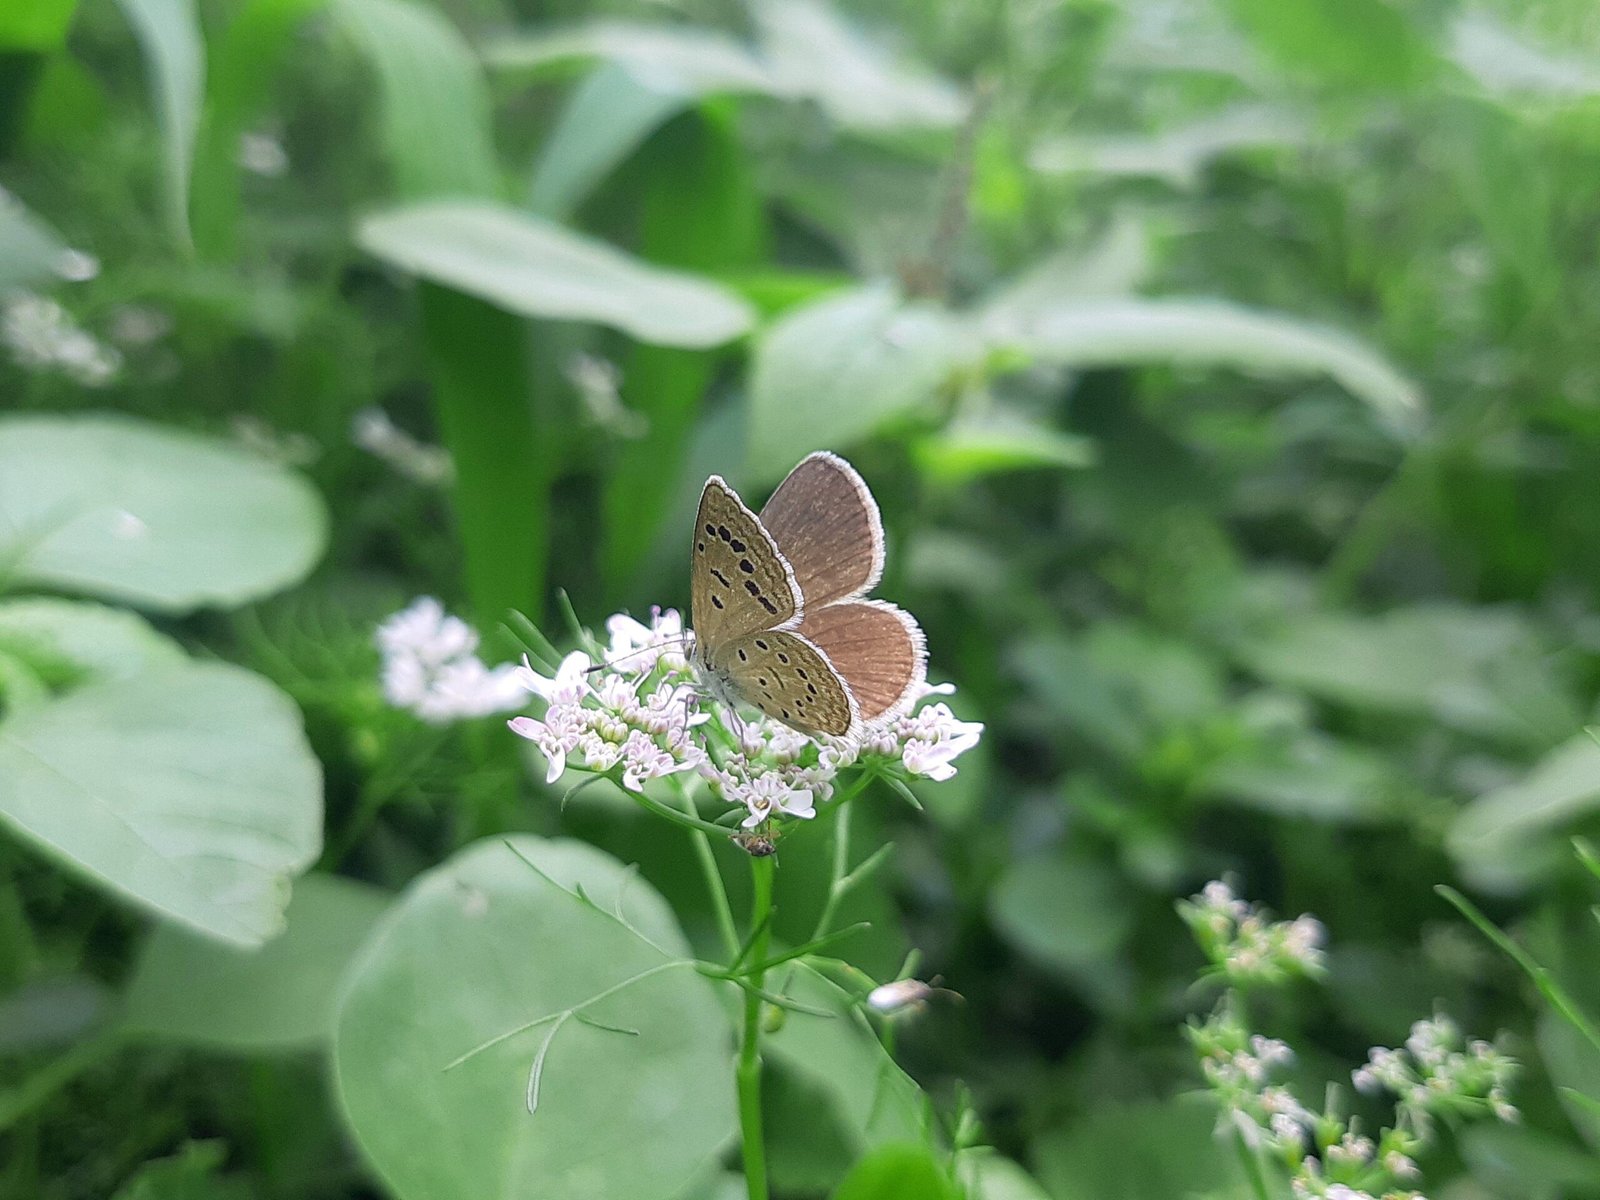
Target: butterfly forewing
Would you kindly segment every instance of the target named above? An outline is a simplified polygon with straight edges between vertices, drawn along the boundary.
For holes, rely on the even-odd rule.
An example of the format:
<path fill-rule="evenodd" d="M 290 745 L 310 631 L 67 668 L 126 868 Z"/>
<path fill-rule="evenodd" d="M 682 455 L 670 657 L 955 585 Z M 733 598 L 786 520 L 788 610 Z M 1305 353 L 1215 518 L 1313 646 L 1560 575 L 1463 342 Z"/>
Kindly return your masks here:
<path fill-rule="evenodd" d="M 853 600 L 808 609 L 796 631 L 815 644 L 825 655 L 857 703 L 862 720 L 870 721 L 905 707 L 925 677 L 925 639 L 919 626 L 909 614 L 889 603 L 877 600 Z"/>
<path fill-rule="evenodd" d="M 847 462 L 829 452 L 817 452 L 799 463 L 774 493 L 760 514 L 760 519 L 791 566 L 808 609 L 864 594 L 876 583 L 883 569 L 884 542 L 879 511 L 864 481 Z"/>
<path fill-rule="evenodd" d="M 692 545 L 691 570 L 691 605 L 693 625 L 700 647 L 709 650 L 743 635 L 784 625 L 798 615 L 801 600 L 794 576 L 770 534 L 719 476 L 709 478 L 701 496 Z"/>
<path fill-rule="evenodd" d="M 825 655 L 805 638 L 793 633 L 767 631 L 744 636 L 719 649 L 716 662 L 740 696 L 769 716 L 805 733 L 845 736 L 858 724 L 856 704 Z"/>

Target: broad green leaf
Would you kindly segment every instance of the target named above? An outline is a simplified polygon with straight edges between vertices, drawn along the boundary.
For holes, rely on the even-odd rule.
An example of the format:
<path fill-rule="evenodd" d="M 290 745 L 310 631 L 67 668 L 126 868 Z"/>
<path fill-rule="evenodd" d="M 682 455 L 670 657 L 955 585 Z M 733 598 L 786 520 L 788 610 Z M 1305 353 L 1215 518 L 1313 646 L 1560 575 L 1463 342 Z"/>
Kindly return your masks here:
<path fill-rule="evenodd" d="M 45 705 L 10 714 L 0 724 L 0 824 L 107 892 L 215 938 L 247 946 L 259 944 L 281 932 L 291 877 L 305 870 L 321 850 L 321 771 L 306 742 L 299 714 L 283 694 L 258 676 L 232 665 L 208 663 L 166 667 L 129 677 L 92 682 Z"/>
<path fill-rule="evenodd" d="M 121 1027 L 131 1037 L 251 1053 L 319 1045 L 331 1041 L 335 997 L 346 968 L 389 903 L 389 894 L 367 885 L 334 876 L 307 875 L 296 882 L 286 911 L 284 932 L 257 950 L 219 944 L 173 926 L 156 927 L 143 946 L 124 997 Z"/>
<path fill-rule="evenodd" d="M 205 46 L 194 0 L 117 0 L 144 51 L 163 140 L 166 200 L 169 220 L 175 238 L 186 247 L 190 244 L 189 189 L 195 141 L 200 122 L 205 70 Z"/>
<path fill-rule="evenodd" d="M 9 194 L 0 190 L 0 294 L 58 278 L 62 264 L 67 260 L 69 249 L 52 228 Z"/>
<path fill-rule="evenodd" d="M 691 105 L 692 97 L 683 91 L 646 84 L 619 65 L 608 63 L 589 73 L 568 98 L 557 123 L 543 143 L 533 175 L 529 197 L 530 208 L 540 216 L 561 220 L 571 214 L 605 177 L 635 152 L 659 127 Z"/>
<path fill-rule="evenodd" d="M 970 1200 L 1050 1200 L 1042 1187 L 1017 1164 L 987 1148 L 977 1148 L 960 1153 L 957 1158 L 957 1172 L 967 1190 Z"/>
<path fill-rule="evenodd" d="M 1235 152 L 1295 147 L 1309 139 L 1305 121 L 1278 105 L 1238 104 L 1157 133 L 1144 135 L 1067 135 L 1046 139 L 1034 147 L 1028 158 L 1033 169 L 1048 174 L 1086 174 L 1113 177 L 1143 177 L 1161 180 L 1181 190 L 1198 187 L 1203 173 L 1213 160 Z"/>
<path fill-rule="evenodd" d="M 1478 10 L 1461 11 L 1451 25 L 1449 56 L 1485 89 L 1498 95 L 1523 95 L 1567 101 L 1600 94 L 1600 67 L 1590 58 L 1532 44 L 1489 12 Z"/>
<path fill-rule="evenodd" d="M 441 196 L 495 196 L 501 187 L 492 144 L 490 98 L 480 64 L 457 30 L 436 7 L 408 0 L 331 0 L 331 13 L 377 72 L 382 99 L 384 141 L 400 195 L 411 200 Z"/>
<path fill-rule="evenodd" d="M 784 89 L 812 97 L 833 120 L 845 127 L 871 132 L 954 127 L 966 117 L 968 102 L 958 88 L 919 65 L 901 60 L 862 34 L 822 0 L 760 0 L 753 7 L 764 58 Z"/>
<path fill-rule="evenodd" d="M 186 660 L 180 647 L 133 613 L 89 602 L 42 598 L 22 598 L 0 602 L 0 650 L 15 655 L 47 675 L 52 665 L 86 677 L 118 679 L 141 675 L 160 668 L 183 664 Z"/>
<path fill-rule="evenodd" d="M 1376 617 L 1328 613 L 1300 614 L 1241 649 L 1244 664 L 1271 681 L 1360 709 L 1438 720 L 1467 732 L 1544 745 L 1579 725 L 1579 714 L 1546 666 L 1546 653 L 1533 627 L 1518 612 L 1433 604 L 1401 609 Z"/>
<path fill-rule="evenodd" d="M 1173 1200 L 1180 1197 L 1244 1195 L 1233 1155 L 1214 1134 L 1215 1113 L 1207 1102 L 1193 1096 L 1188 1100 L 1131 1104 L 1101 1103 L 1057 1132 L 1047 1134 L 1034 1143 L 1039 1178 L 1054 1200 Z"/>
<path fill-rule="evenodd" d="M 981 353 L 977 341 L 957 316 L 929 304 L 903 301 L 890 287 L 867 286 L 827 297 L 787 313 L 759 340 L 751 367 L 747 469 L 757 482 L 780 478 L 801 457 L 815 449 L 848 447 L 894 420 L 920 414 L 928 418 L 939 392 L 962 367 L 974 364 Z"/>
<path fill-rule="evenodd" d="M 1036 313 L 1029 322 L 990 324 L 987 333 L 995 344 L 1020 350 L 1040 360 L 1081 369 L 1132 364 L 1164 362 L 1228 367 L 1248 372 L 1277 375 L 1326 374 L 1368 405 L 1391 427 L 1409 434 L 1420 417 L 1424 401 L 1418 388 L 1381 357 L 1354 338 L 1311 322 L 1215 300 L 1124 298 L 1070 303 Z"/>
<path fill-rule="evenodd" d="M 617 328 L 644 342 L 701 348 L 717 345 L 743 333 L 753 320 L 749 306 L 724 288 L 698 277 L 651 267 L 607 245 L 506 206 L 474 201 L 439 201 L 376 214 L 362 222 L 358 238 L 365 249 L 398 268 L 480 298 L 522 316 L 596 322 Z"/>
<path fill-rule="evenodd" d="M 317 494 L 296 474 L 229 444 L 112 415 L 12 417 L 0 421 L 0 569 L 16 580 L 105 597 L 160 611 L 183 612 L 206 605 L 234 606 L 270 594 L 302 579 L 322 554 L 327 520 Z"/>
<path fill-rule="evenodd" d="M 1074 982 L 1102 1007 L 1117 1007 L 1129 987 L 1125 964 L 1117 958 L 1132 930 L 1133 910 L 1126 887 L 1111 869 L 1083 854 L 1050 854 L 1024 858 L 1008 867 L 989 897 L 990 918 L 1003 937 L 1028 958 Z"/>
<path fill-rule="evenodd" d="M 827 1017 L 799 1011 L 785 1012 L 783 1026 L 763 1039 L 764 1060 L 803 1084 L 826 1108 L 826 1116 L 815 1112 L 816 1129 L 803 1140 L 815 1139 L 825 1125 L 842 1140 L 852 1159 L 879 1145 L 924 1142 L 924 1098 L 919 1088 L 888 1055 L 852 997 L 808 966 L 798 966 L 768 983 L 795 1001 L 834 1014 Z"/>
<path fill-rule="evenodd" d="M 1225 7 L 1265 55 L 1275 59 L 1282 69 L 1332 88 L 1402 91 L 1419 85 L 1435 74 L 1438 64 L 1420 30 L 1413 23 L 1409 7 L 1378 0 L 1301 0 L 1289 5 L 1276 0 L 1228 0 Z"/>
<path fill-rule="evenodd" d="M 227 1150 L 220 1141 L 188 1142 L 176 1155 L 147 1162 L 115 1194 L 112 1200 L 249 1200 L 254 1191 L 249 1181 L 241 1176 L 226 1178 L 220 1174 Z"/>
<path fill-rule="evenodd" d="M 1201 791 L 1218 799 L 1239 803 L 1280 815 L 1336 822 L 1391 821 L 1397 814 L 1395 804 L 1402 782 L 1392 763 L 1384 756 L 1311 731 L 1304 731 L 1280 738 L 1272 738 L 1261 744 L 1242 747 L 1207 766 L 1197 784 Z"/>
<path fill-rule="evenodd" d="M 1088 247 L 1073 246 L 1051 253 L 998 287 L 984 299 L 979 314 L 985 327 L 996 331 L 1023 328 L 1062 305 L 1076 304 L 1095 297 L 1124 296 L 1136 289 L 1152 270 L 1150 240 L 1144 221 L 1122 216 Z"/>
<path fill-rule="evenodd" d="M 731 1036 L 724 1007 L 710 983 L 696 973 L 677 923 L 661 897 L 612 858 L 584 844 L 517 836 L 515 849 L 538 865 L 542 875 L 499 839 L 477 843 L 418 879 L 384 917 L 352 969 L 338 1014 L 334 1064 L 339 1096 L 358 1145 L 397 1200 L 617 1200 L 667 1200 L 697 1179 L 734 1132 Z M 536 1112 L 528 1112 L 527 1095 L 535 1063 L 540 1063 Z M 468 1051 L 509 1033 L 508 1037 L 452 1067 Z M 580 1007 L 584 1020 L 559 1017 Z"/>
<path fill-rule="evenodd" d="M 491 42 L 484 54 L 491 67 L 513 71 L 541 71 L 554 65 L 579 60 L 602 59 L 618 66 L 649 92 L 687 97 L 743 92 L 782 94 L 788 86 L 756 55 L 729 36 L 704 28 L 606 20 L 545 33 L 515 35 Z"/>
<path fill-rule="evenodd" d="M 0 50 L 46 52 L 55 50 L 64 42 L 77 6 L 77 0 L 29 0 L 25 3 L 8 4 L 0 8 Z M 0 253 L 0 263 L 5 257 Z"/>
<path fill-rule="evenodd" d="M 1474 858 L 1493 853 L 1496 846 L 1559 832 L 1600 810 L 1600 747 L 1586 734 L 1575 735 L 1538 761 L 1522 779 L 1479 796 L 1460 812 L 1450 830 L 1449 845 L 1459 855 Z"/>
<path fill-rule="evenodd" d="M 912 444 L 914 461 L 925 474 L 943 484 L 960 484 L 994 474 L 1033 469 L 1074 469 L 1092 465 L 1095 460 L 1094 444 L 1090 440 L 1021 419 L 1001 416 L 955 423 Z"/>
<path fill-rule="evenodd" d="M 922 1145 L 889 1145 L 873 1151 L 856 1164 L 832 1195 L 832 1200 L 960 1200 L 959 1192 L 946 1175 L 940 1162 Z"/>

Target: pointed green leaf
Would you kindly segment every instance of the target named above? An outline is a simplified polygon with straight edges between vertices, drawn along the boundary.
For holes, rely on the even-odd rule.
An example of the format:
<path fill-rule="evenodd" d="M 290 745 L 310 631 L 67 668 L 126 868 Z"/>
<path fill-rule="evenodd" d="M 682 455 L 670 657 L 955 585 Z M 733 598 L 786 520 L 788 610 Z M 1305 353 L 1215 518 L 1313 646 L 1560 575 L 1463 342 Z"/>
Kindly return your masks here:
<path fill-rule="evenodd" d="M 471 201 L 441 201 L 388 211 L 365 219 L 358 236 L 365 249 L 402 270 L 478 297 L 522 316 L 593 322 L 613 326 L 644 342 L 700 348 L 720 344 L 746 331 L 754 316 L 746 303 L 725 289 L 700 277 L 654 268 L 609 246 L 507 206 Z"/>

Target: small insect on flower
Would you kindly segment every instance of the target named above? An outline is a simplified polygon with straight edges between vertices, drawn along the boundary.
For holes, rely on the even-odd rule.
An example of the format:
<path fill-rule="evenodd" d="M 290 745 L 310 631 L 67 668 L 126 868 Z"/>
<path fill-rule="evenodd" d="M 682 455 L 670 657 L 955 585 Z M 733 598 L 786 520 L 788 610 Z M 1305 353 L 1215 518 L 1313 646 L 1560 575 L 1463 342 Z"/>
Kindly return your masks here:
<path fill-rule="evenodd" d="M 776 837 L 752 831 L 747 831 L 735 835 L 730 839 L 753 858 L 768 857 L 776 853 Z"/>

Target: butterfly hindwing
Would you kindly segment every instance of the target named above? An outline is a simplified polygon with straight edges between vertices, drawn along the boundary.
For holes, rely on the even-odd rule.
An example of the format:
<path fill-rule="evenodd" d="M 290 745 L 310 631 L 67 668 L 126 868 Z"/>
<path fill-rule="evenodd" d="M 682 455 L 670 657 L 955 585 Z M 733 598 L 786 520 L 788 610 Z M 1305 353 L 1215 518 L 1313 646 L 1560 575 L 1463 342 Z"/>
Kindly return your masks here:
<path fill-rule="evenodd" d="M 796 631 L 822 650 L 858 705 L 861 718 L 866 722 L 904 709 L 925 679 L 926 660 L 925 637 L 913 617 L 893 604 L 879 600 L 851 600 L 808 609 Z"/>
<path fill-rule="evenodd" d="M 868 487 L 851 465 L 837 455 L 823 451 L 808 456 L 792 470 L 761 511 L 760 520 L 790 564 L 809 609 L 867 593 L 880 577 L 884 560 L 884 539 L 879 511 Z"/>
<path fill-rule="evenodd" d="M 762 631 L 739 638 L 719 649 L 715 664 L 739 696 L 769 716 L 804 733 L 846 736 L 859 726 L 859 713 L 854 699 L 825 655 L 805 637 L 789 632 Z"/>
<path fill-rule="evenodd" d="M 793 573 L 769 532 L 719 476 L 711 476 L 703 490 L 693 534 L 691 561 L 691 607 L 693 624 L 699 644 L 708 650 L 728 641 L 756 631 L 780 627 L 793 621 L 801 611 L 801 595 Z"/>

